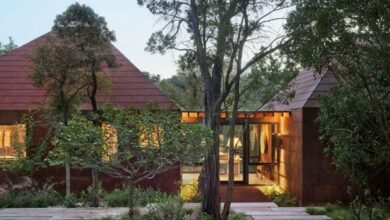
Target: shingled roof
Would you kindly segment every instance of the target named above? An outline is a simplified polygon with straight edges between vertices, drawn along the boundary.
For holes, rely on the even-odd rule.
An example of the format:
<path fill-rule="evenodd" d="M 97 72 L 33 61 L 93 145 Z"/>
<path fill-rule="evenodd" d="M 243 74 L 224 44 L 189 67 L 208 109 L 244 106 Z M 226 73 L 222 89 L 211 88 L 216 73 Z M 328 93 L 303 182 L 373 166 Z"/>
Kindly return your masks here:
<path fill-rule="evenodd" d="M 47 103 L 48 97 L 46 90 L 37 88 L 33 84 L 31 80 L 28 76 L 32 71 L 33 65 L 28 56 L 36 50 L 41 44 L 45 42 L 47 38 L 50 34 L 48 33 L 22 46 L 7 54 L 0 57 L 0 110 L 29 110 L 36 109 Z M 116 48 L 112 46 L 114 54 L 119 65 L 117 68 L 109 70 L 112 82 L 111 91 L 97 96 L 98 103 L 111 103 L 117 106 L 124 107 L 143 108 L 150 103 L 156 103 L 161 108 L 169 108 L 174 107 L 173 102 L 161 91 L 136 67 Z M 90 105 L 84 104 L 82 109 L 90 109 Z"/>
<path fill-rule="evenodd" d="M 298 74 L 288 85 L 288 90 L 282 91 L 271 100 L 271 101 L 260 107 L 258 111 L 289 111 L 293 109 L 308 107 L 319 107 L 319 101 L 320 97 L 325 95 L 329 93 L 330 89 L 337 83 L 337 81 L 333 74 L 329 72 L 327 72 L 320 74 L 316 74 L 313 70 L 309 69 L 305 69 Z M 276 97 L 282 93 L 289 94 L 294 94 L 293 98 L 289 100 L 288 104 L 284 104 L 278 101 Z"/>

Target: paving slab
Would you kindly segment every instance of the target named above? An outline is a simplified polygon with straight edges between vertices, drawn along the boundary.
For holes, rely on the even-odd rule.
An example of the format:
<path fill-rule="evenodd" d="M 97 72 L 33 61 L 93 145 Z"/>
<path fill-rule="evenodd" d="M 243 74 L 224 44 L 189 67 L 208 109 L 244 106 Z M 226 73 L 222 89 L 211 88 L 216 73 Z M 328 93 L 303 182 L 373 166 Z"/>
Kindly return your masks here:
<path fill-rule="evenodd" d="M 127 213 L 128 209 L 126 207 L 118 208 L 62 208 L 55 207 L 51 208 L 14 208 L 0 209 L 0 220 L 57 220 L 98 219 L 109 216 L 114 217 L 118 217 Z M 274 203 L 270 202 L 258 203 L 259 202 L 254 203 L 232 203 L 231 208 L 233 211 L 245 213 L 248 217 L 257 220 L 288 220 L 286 219 L 295 220 L 330 220 L 330 218 L 326 216 L 313 216 L 306 213 L 306 209 L 303 207 L 279 207 Z M 200 203 L 185 203 L 184 208 L 200 208 Z M 147 208 L 139 208 L 139 210 L 142 214 L 146 213 Z"/>

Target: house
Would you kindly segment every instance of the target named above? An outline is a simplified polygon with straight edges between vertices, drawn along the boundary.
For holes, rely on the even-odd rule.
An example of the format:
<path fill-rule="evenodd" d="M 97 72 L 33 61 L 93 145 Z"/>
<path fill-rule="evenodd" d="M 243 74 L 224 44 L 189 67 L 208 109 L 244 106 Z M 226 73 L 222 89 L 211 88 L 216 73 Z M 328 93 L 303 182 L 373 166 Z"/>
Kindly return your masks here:
<path fill-rule="evenodd" d="M 276 98 L 262 106 L 258 111 L 250 112 L 238 112 L 234 142 L 235 148 L 234 167 L 232 171 L 228 170 L 228 112 L 220 112 L 222 127 L 220 138 L 220 178 L 222 182 L 227 181 L 228 173 L 234 171 L 234 179 L 237 184 L 250 185 L 270 185 L 275 184 L 288 191 L 302 204 L 319 203 L 346 199 L 346 186 L 342 177 L 335 172 L 330 160 L 323 153 L 324 148 L 319 139 L 318 127 L 315 121 L 319 108 L 319 97 L 328 93 L 330 89 L 337 81 L 331 73 L 316 74 L 311 70 L 304 70 L 294 79 L 290 82 L 287 93 L 294 92 L 294 97 L 286 104 L 280 103 Z M 28 57 L 40 44 L 44 43 L 47 35 L 43 35 L 0 58 L 0 160 L 12 159 L 14 155 L 11 143 L 13 129 L 24 113 L 30 110 L 38 109 L 47 103 L 48 97 L 45 90 L 34 87 L 28 75 L 32 72 L 32 64 Z M 150 81 L 117 49 L 113 46 L 113 51 L 120 66 L 110 71 L 112 82 L 111 92 L 98 95 L 98 103 L 111 103 L 118 106 L 125 107 L 143 108 L 151 102 L 157 103 L 160 108 L 170 108 L 174 105 L 168 97 L 164 94 Z M 171 170 L 143 183 L 144 185 L 157 187 L 163 190 L 173 192 L 178 189 L 177 182 L 189 183 L 196 181 L 201 169 L 201 164 L 195 165 L 184 165 Z M 87 188 L 91 183 L 90 170 L 72 170 L 72 190 L 77 192 Z M 35 177 L 42 184 L 49 179 L 60 181 L 64 179 L 64 170 L 61 166 L 57 168 L 45 168 L 36 173 Z M 201 122 L 204 116 L 203 112 L 186 111 L 180 113 L 183 123 Z M 118 180 L 102 175 L 103 184 L 108 188 L 112 188 L 119 184 Z M 47 132 L 43 122 L 36 130 L 34 135 L 37 141 Z M 21 130 L 26 129 L 24 124 L 20 124 L 15 127 Z M 90 110 L 90 105 L 85 104 L 81 107 L 85 110 Z M 4 173 L 0 173 L 0 182 L 3 178 Z M 63 190 L 63 183 L 59 190 Z"/>
<path fill-rule="evenodd" d="M 329 159 L 323 153 L 324 147 L 319 138 L 319 129 L 315 120 L 319 110 L 319 98 L 328 93 L 337 82 L 336 78 L 329 72 L 319 75 L 310 70 L 302 70 L 289 84 L 288 89 L 277 94 L 274 99 L 254 112 L 238 112 L 235 133 L 234 144 L 236 148 L 234 160 L 234 179 L 237 184 L 252 185 L 271 185 L 275 184 L 286 190 L 297 199 L 300 205 L 339 201 L 347 199 L 347 188 L 342 176 L 336 173 Z M 220 178 L 222 182 L 227 181 L 228 171 L 228 128 L 227 113 L 222 111 L 221 116 L 222 130 L 220 136 Z M 201 166 L 183 166 L 183 182 L 190 182 L 196 179 L 199 174 Z M 182 112 L 182 122 L 198 122 L 203 120 L 203 112 Z M 292 99 L 286 105 L 281 101 L 275 101 L 283 94 L 295 93 Z"/>
<path fill-rule="evenodd" d="M 0 57 L 0 161 L 9 160 L 15 158 L 15 152 L 12 145 L 13 132 L 17 127 L 21 133 L 26 129 L 26 125 L 21 124 L 15 125 L 20 122 L 22 115 L 28 111 L 38 109 L 45 105 L 49 98 L 45 89 L 36 88 L 29 77 L 32 71 L 32 63 L 28 57 L 42 44 L 46 42 L 49 32 L 7 54 Z M 107 103 L 122 107 L 129 107 L 141 109 L 152 103 L 157 104 L 158 108 L 176 108 L 173 102 L 163 93 L 137 68 L 116 48 L 112 46 L 113 52 L 119 65 L 117 68 L 109 70 L 112 83 L 110 91 L 98 94 L 97 98 L 98 104 Z M 177 183 L 180 179 L 180 168 L 176 168 L 156 177 L 151 184 L 151 181 L 143 183 L 146 185 L 152 185 L 167 191 L 177 191 Z M 64 169 L 60 167 L 43 169 L 35 174 L 35 177 L 41 185 L 48 181 L 63 181 L 64 175 Z M 78 192 L 86 188 L 91 184 L 90 171 L 72 170 L 72 191 Z M 34 138 L 36 143 L 45 136 L 47 129 L 44 122 L 38 125 L 34 131 Z M 118 180 L 104 176 L 103 183 L 107 186 L 113 187 L 119 184 Z M 82 110 L 91 110 L 90 104 L 82 104 Z M 0 182 L 5 179 L 4 173 L 0 173 Z M 63 183 L 59 190 L 64 190 Z M 17 138 L 23 139 L 23 135 Z"/>

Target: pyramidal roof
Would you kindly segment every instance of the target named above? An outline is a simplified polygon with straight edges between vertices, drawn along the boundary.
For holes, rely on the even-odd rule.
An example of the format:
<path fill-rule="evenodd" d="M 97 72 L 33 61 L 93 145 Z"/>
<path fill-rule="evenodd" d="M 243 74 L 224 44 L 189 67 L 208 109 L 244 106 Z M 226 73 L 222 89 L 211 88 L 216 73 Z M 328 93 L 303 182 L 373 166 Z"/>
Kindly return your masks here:
<path fill-rule="evenodd" d="M 7 54 L 0 57 L 0 110 L 30 110 L 39 108 L 48 102 L 49 97 L 46 90 L 35 87 L 29 77 L 32 72 L 33 64 L 28 57 L 42 44 L 45 43 L 50 33 L 49 32 L 14 50 Z M 116 48 L 112 45 L 113 54 L 116 56 L 116 60 L 119 66 L 108 70 L 112 82 L 110 91 L 98 93 L 97 98 L 98 103 L 110 103 L 116 106 L 123 107 L 143 108 L 152 103 L 156 103 L 159 108 L 176 108 L 172 101 L 161 91 L 136 67 Z M 86 110 L 91 109 L 90 104 L 87 103 L 82 105 L 82 109 Z"/>
<path fill-rule="evenodd" d="M 331 72 L 325 72 L 321 74 L 316 73 L 313 69 L 305 69 L 298 74 L 288 85 L 287 89 L 284 91 L 282 91 L 277 95 L 269 102 L 260 107 L 258 111 L 289 111 L 293 109 L 309 107 L 319 107 L 319 101 L 320 97 L 325 95 L 329 93 L 330 89 L 337 83 L 337 80 Z M 287 104 L 277 101 L 277 97 L 282 93 L 287 93 L 293 94 L 293 98 L 289 100 Z"/>

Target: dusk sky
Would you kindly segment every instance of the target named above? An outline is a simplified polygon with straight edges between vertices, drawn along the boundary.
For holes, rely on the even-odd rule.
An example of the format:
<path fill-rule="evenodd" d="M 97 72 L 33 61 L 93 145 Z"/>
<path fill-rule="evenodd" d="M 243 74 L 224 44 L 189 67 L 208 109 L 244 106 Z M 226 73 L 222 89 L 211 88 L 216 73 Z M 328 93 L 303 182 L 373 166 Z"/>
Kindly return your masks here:
<path fill-rule="evenodd" d="M 76 2 L 87 5 L 93 8 L 95 12 L 101 16 L 105 17 L 110 29 L 115 31 L 117 40 L 114 44 L 128 59 L 142 71 L 147 71 L 154 74 L 160 74 L 164 79 L 176 73 L 175 59 L 178 58 L 170 51 L 163 56 L 156 54 L 150 54 L 144 50 L 147 41 L 152 32 L 158 29 L 161 24 L 157 22 L 158 18 L 150 14 L 146 8 L 137 6 L 136 0 L 78 0 L 80 1 L 69 0 L 0 0 L 0 42 L 4 43 L 8 43 L 8 37 L 11 36 L 17 45 L 20 46 L 42 35 L 51 30 L 55 16 L 65 11 L 68 6 Z"/>

